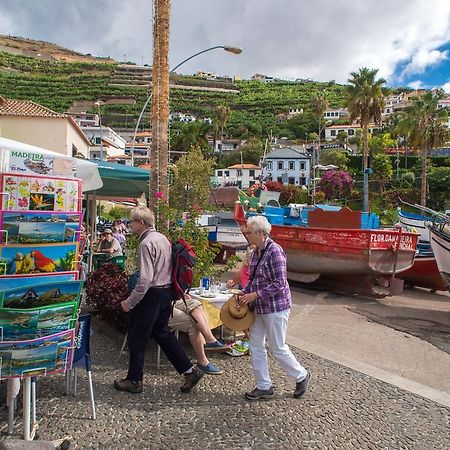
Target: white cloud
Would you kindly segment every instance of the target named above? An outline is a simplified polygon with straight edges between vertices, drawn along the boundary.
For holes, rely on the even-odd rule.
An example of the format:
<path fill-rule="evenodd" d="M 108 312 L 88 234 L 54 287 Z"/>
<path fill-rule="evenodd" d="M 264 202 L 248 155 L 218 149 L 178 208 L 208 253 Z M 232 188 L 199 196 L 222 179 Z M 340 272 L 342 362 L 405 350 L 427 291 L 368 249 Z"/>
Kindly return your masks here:
<path fill-rule="evenodd" d="M 412 88 L 413 89 L 421 89 L 426 88 L 425 84 L 420 80 L 416 80 L 408 83 L 408 87 Z"/>
<path fill-rule="evenodd" d="M 448 81 L 441 86 L 441 87 L 446 93 L 450 93 L 450 80 Z"/>
<path fill-rule="evenodd" d="M 448 57 L 448 51 L 430 50 L 425 49 L 421 49 L 415 54 L 413 56 L 410 63 L 406 67 L 403 72 L 403 75 L 423 73 L 427 68 L 435 66 L 449 58 Z"/>
<path fill-rule="evenodd" d="M 283 0 L 272 1 L 250 0 L 172 0 L 170 61 L 172 66 L 198 51 L 213 45 L 222 44 L 240 45 L 244 51 L 239 57 L 218 51 L 205 54 L 184 65 L 182 71 L 189 74 L 201 69 L 232 75 L 248 77 L 257 72 L 275 76 L 297 77 L 346 82 L 350 72 L 364 66 L 379 69 L 379 75 L 392 80 L 400 63 L 407 66 L 410 75 L 423 72 L 427 67 L 443 61 L 448 56 L 445 51 L 438 51 L 439 47 L 450 41 L 450 2 L 446 0 L 433 0 L 432 5 L 424 0 L 352 0 L 305 0 L 301 1 Z M 49 40 L 85 52 L 123 59 L 124 53 L 130 61 L 150 63 L 152 58 L 151 41 L 151 0 L 78 0 L 74 2 L 63 2 L 59 0 L 1 0 L 0 17 L 4 18 L 2 33 L 14 33 L 38 39 Z"/>

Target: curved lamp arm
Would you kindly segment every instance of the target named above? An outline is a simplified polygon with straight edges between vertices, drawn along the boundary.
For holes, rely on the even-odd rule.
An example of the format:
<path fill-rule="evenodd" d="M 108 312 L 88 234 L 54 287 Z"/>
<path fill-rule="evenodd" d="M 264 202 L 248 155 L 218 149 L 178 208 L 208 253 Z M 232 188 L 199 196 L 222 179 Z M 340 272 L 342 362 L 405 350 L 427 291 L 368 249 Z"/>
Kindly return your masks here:
<path fill-rule="evenodd" d="M 169 73 L 172 73 L 182 65 L 192 59 L 202 54 L 219 48 L 231 53 L 236 54 L 236 55 L 242 53 L 242 49 L 238 47 L 226 46 L 218 45 L 206 49 L 196 53 L 196 54 L 192 55 L 186 59 L 181 62 L 172 69 L 171 69 Z M 141 111 L 135 128 L 133 137 L 132 158 L 132 166 L 134 166 L 134 154 L 136 139 L 137 132 L 144 113 L 148 106 L 153 94 L 153 90 L 148 97 Z"/>

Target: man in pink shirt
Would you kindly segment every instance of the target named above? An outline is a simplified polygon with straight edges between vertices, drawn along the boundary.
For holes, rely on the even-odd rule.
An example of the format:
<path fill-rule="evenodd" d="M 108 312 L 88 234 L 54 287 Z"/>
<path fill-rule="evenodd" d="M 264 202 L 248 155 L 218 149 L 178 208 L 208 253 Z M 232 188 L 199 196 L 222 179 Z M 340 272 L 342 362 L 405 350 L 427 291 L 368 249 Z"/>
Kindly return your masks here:
<path fill-rule="evenodd" d="M 140 274 L 136 284 L 128 298 L 121 303 L 122 309 L 130 313 L 128 331 L 129 367 L 127 376 L 123 379 L 115 380 L 114 386 L 117 390 L 135 393 L 141 393 L 143 389 L 143 373 L 145 352 L 150 336 L 154 338 L 178 373 L 184 375 L 185 380 L 180 390 L 185 393 L 189 392 L 205 374 L 189 360 L 184 349 L 176 337 L 169 331 L 168 324 L 172 308 L 173 295 L 172 278 L 172 246 L 165 236 L 155 230 L 155 220 L 153 212 L 147 207 L 141 206 L 133 209 L 130 216 L 130 225 L 132 233 L 139 237 L 140 242 L 137 253 L 139 270 Z"/>

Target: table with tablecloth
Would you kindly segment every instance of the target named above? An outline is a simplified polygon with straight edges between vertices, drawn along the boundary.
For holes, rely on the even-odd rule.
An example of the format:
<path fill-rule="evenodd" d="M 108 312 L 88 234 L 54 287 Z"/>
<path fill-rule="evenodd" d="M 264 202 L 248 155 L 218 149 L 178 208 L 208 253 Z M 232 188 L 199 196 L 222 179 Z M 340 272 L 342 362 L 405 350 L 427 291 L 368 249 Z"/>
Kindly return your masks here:
<path fill-rule="evenodd" d="M 199 294 L 198 290 L 192 290 L 188 293 L 191 297 L 201 302 L 205 312 L 210 328 L 211 329 L 217 328 L 223 324 L 220 318 L 220 310 L 222 306 L 233 294 L 226 292 L 222 292 L 214 293 L 215 297 L 210 297 L 211 293 L 208 291 L 206 291 L 206 297 Z"/>

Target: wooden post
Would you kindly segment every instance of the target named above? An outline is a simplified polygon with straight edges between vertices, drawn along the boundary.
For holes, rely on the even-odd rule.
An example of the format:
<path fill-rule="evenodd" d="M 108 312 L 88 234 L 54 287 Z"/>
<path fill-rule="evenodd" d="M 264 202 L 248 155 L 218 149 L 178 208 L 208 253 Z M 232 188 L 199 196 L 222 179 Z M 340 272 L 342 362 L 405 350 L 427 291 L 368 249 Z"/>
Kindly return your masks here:
<path fill-rule="evenodd" d="M 168 165 L 169 159 L 168 136 L 169 104 L 169 67 L 168 63 L 169 45 L 170 0 L 153 0 L 154 11 L 153 22 L 153 65 L 152 78 L 153 90 L 151 120 L 151 126 L 153 138 L 151 155 L 150 159 L 151 171 L 149 187 L 149 203 L 150 207 L 154 207 L 156 203 L 155 192 L 161 192 L 168 198 Z"/>

